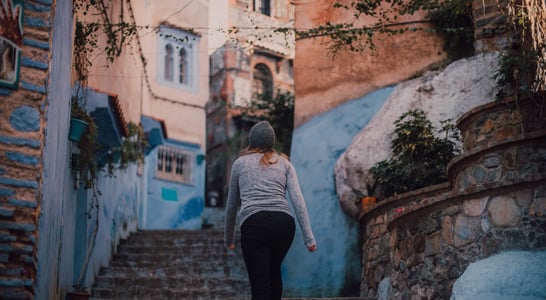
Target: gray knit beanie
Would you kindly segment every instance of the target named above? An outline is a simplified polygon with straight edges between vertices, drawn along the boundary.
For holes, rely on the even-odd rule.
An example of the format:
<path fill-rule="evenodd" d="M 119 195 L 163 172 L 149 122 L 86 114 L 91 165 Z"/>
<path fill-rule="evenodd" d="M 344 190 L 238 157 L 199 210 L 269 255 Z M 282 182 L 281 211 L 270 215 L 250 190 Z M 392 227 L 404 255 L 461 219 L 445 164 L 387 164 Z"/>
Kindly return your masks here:
<path fill-rule="evenodd" d="M 265 121 L 260 121 L 254 125 L 251 129 L 249 133 L 249 147 L 252 148 L 268 149 L 272 148 L 275 142 L 275 133 L 272 127 L 269 122 Z"/>

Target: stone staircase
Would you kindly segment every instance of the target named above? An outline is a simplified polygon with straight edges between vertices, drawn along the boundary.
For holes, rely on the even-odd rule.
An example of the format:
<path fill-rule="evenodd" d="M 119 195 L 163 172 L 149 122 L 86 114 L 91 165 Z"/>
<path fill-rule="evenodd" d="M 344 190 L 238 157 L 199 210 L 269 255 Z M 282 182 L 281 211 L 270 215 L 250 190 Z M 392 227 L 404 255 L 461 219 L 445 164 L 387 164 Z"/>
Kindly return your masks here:
<path fill-rule="evenodd" d="M 109 267 L 102 269 L 96 279 L 92 292 L 91 299 L 96 300 L 114 299 L 119 300 L 146 300 L 177 299 L 205 300 L 250 299 L 250 288 L 240 248 L 230 252 L 223 246 L 223 231 L 219 229 L 207 229 L 194 231 L 177 230 L 167 231 L 160 230 L 136 232 L 127 239 L 121 241 L 118 250 Z M 360 300 L 366 298 L 326 298 L 330 299 Z M 304 298 L 289 298 L 292 300 L 303 300 Z M 305 298 L 308 300 L 317 298 Z"/>
<path fill-rule="evenodd" d="M 176 230 L 170 231 L 140 231 L 131 235 L 127 240 L 122 240 L 112 261 L 110 267 L 102 269 L 96 279 L 92 294 L 92 299 L 186 299 L 205 300 L 243 298 L 249 297 L 249 285 L 240 248 L 230 252 L 223 246 L 223 231 L 215 229 L 193 231 Z"/>

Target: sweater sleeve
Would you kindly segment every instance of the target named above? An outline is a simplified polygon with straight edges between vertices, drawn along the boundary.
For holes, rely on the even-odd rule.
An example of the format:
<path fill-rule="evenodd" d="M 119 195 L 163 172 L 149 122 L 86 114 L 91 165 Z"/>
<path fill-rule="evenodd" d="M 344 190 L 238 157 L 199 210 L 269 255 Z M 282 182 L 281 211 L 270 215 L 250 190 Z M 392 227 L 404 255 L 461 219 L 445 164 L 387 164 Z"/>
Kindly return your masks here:
<path fill-rule="evenodd" d="M 293 166 L 288 161 L 287 180 L 287 189 L 288 195 L 293 205 L 295 211 L 296 217 L 302 231 L 305 245 L 308 247 L 312 245 L 316 245 L 316 243 L 311 227 L 306 206 L 302 192 L 298 181 L 296 172 Z"/>
<path fill-rule="evenodd" d="M 231 174 L 227 200 L 225 211 L 224 241 L 226 247 L 234 243 L 234 238 L 236 221 L 237 213 L 241 203 L 239 191 L 238 180 L 238 171 L 237 164 L 234 162 Z"/>

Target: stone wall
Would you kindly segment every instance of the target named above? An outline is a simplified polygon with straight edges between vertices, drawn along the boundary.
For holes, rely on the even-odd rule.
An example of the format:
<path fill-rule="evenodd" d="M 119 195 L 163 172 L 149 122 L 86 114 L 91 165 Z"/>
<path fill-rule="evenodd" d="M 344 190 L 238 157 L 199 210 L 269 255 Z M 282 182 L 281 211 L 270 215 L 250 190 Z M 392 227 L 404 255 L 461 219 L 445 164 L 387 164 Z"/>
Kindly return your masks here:
<path fill-rule="evenodd" d="M 363 211 L 360 217 L 363 233 L 363 273 L 361 287 L 361 296 L 376 296 L 381 282 L 391 291 L 385 293 L 392 299 L 409 299 L 415 297 L 426 299 L 448 299 L 455 281 L 470 263 L 507 250 L 523 250 L 546 249 L 546 132 L 543 118 L 541 125 L 524 131 L 519 112 L 525 113 L 528 102 L 522 100 L 520 109 L 513 109 L 513 101 L 491 103 L 475 108 L 459 119 L 458 126 L 461 130 L 465 152 L 450 163 L 449 170 L 450 182 L 393 197 L 379 203 L 369 211 Z"/>
<path fill-rule="evenodd" d="M 507 1 L 503 0 L 473 0 L 474 36 L 475 41 L 474 46 L 476 53 L 504 50 L 511 45 L 511 33 L 507 16 L 498 12 L 506 5 Z"/>
<path fill-rule="evenodd" d="M 35 1 L 24 4 L 22 23 L 23 34 L 21 48 L 19 85 L 14 89 L 0 88 L 0 238 L 0 299 L 12 298 L 25 299 L 33 297 L 35 290 L 35 279 L 37 274 L 36 245 L 38 238 L 38 218 L 40 214 L 40 200 L 42 181 L 42 158 L 41 153 L 44 141 L 44 131 L 45 127 L 44 108 L 47 91 L 48 70 L 51 55 L 50 42 L 50 22 L 53 13 L 54 1 Z"/>

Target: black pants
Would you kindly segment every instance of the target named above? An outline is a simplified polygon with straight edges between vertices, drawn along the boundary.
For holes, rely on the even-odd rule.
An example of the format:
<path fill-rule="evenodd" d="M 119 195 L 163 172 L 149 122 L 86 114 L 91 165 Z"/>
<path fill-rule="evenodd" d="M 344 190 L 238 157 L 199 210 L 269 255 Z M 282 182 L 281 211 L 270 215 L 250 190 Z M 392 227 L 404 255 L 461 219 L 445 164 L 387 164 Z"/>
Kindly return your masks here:
<path fill-rule="evenodd" d="M 293 240 L 295 232 L 295 225 L 294 218 L 286 213 L 278 212 L 259 212 L 247 218 L 241 227 L 241 242 L 243 255 L 249 278 L 252 294 L 252 300 L 281 300 L 283 287 L 281 273 L 281 264 L 289 249 Z"/>

